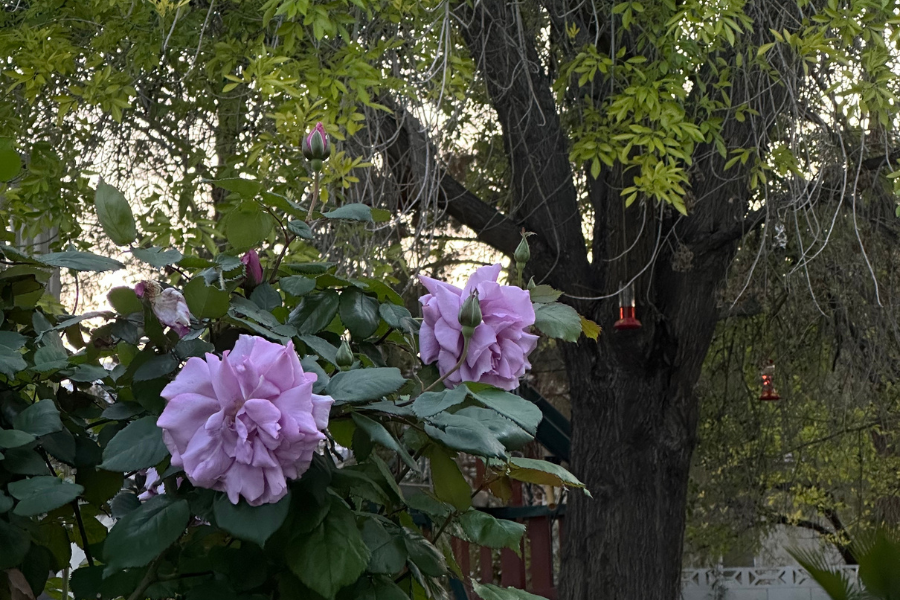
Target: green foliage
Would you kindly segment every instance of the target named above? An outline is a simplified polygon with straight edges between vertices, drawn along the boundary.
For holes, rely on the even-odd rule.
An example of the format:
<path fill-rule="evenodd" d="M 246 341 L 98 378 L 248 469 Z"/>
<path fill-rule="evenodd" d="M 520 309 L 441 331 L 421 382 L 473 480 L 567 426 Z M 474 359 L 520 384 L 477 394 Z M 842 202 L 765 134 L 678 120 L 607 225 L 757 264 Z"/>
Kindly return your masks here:
<path fill-rule="evenodd" d="M 166 595 L 194 598 L 213 590 L 217 597 L 266 596 L 291 585 L 303 598 L 436 597 L 448 573 L 441 536 L 444 531 L 490 547 L 518 548 L 525 528 L 472 508 L 473 489 L 457 463 L 458 451 L 482 461 L 491 480 L 518 480 L 556 486 L 583 487 L 560 467 L 542 461 L 508 457 L 533 439 L 542 414 L 534 404 L 508 392 L 481 383 L 423 392 L 422 377 L 434 381 L 417 359 L 417 323 L 395 292 L 379 280 L 341 278 L 332 263 L 267 261 L 272 280 L 251 286 L 232 248 L 207 256 L 204 249 L 187 248 L 184 253 L 163 247 L 133 248 L 134 256 L 155 268 L 177 264 L 170 281 L 183 292 L 193 318 L 191 331 L 182 338 L 159 321 L 148 294 L 139 299 L 131 288 L 117 287 L 107 295 L 114 310 L 77 315 L 52 313 L 41 301 L 50 263 L 97 271 L 108 268 L 108 258 L 79 250 L 28 258 L 5 246 L 0 249 L 12 265 L 0 278 L 0 357 L 2 363 L 0 411 L 0 568 L 32 568 L 34 551 L 64 560 L 70 539 L 86 550 L 87 561 L 71 573 L 70 588 L 78 598 Z M 296 347 L 304 369 L 317 375 L 314 391 L 334 397 L 326 445 L 279 503 L 255 507 L 230 501 L 223 492 L 196 487 L 173 465 L 157 420 L 166 403 L 159 395 L 190 357 L 227 351 L 239 334 L 257 335 Z M 434 495 L 408 500 L 401 484 L 408 473 L 418 477 L 430 470 Z M 336 367 L 336 346 L 346 334 L 349 359 Z M 428 534 L 414 515 L 441 520 Z M 150 468 L 162 477 L 159 486 L 149 488 L 144 480 Z M 281 244 L 306 230 L 295 226 L 282 233 Z M 241 193 L 258 193 L 240 181 L 228 185 Z M 351 448 L 354 461 L 346 461 L 335 443 Z M 59 594 L 61 580 L 37 585 Z M 97 518 L 111 514 L 115 523 L 109 531 Z M 101 210 L 114 215 L 115 196 Z M 112 237 L 123 230 L 115 223 Z"/>

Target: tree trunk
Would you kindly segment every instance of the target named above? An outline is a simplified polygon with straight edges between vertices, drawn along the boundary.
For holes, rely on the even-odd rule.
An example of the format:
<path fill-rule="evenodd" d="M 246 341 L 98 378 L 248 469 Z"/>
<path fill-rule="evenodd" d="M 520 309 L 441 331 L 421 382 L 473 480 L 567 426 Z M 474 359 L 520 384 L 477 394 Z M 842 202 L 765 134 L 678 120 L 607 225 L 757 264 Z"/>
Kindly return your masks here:
<path fill-rule="evenodd" d="M 697 403 L 690 392 L 680 392 L 669 385 L 673 374 L 667 369 L 649 377 L 626 366 L 608 367 L 601 348 L 580 344 L 565 351 L 569 372 L 573 424 L 572 468 L 592 492 L 593 499 L 576 492 L 568 494 L 561 597 L 570 600 L 602 599 L 607 600 L 675 599 L 680 577 L 687 484 L 697 418 Z"/>

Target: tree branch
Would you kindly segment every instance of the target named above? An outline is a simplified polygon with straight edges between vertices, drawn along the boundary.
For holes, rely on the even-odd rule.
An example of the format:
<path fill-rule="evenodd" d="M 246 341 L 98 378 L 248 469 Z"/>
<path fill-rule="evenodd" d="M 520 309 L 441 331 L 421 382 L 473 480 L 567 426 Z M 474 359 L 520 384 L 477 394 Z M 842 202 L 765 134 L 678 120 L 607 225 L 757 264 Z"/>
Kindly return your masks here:
<path fill-rule="evenodd" d="M 516 204 L 513 209 L 515 219 L 537 234 L 533 239 L 536 249 L 532 266 L 536 274 L 570 290 L 584 286 L 591 274 L 572 170 L 568 155 L 568 138 L 561 125 L 549 79 L 543 71 L 534 43 L 535 32 L 528 28 L 517 4 L 499 0 L 482 0 L 473 4 L 458 2 L 455 8 L 463 38 L 482 75 L 502 129 L 505 148 L 511 167 L 511 184 Z"/>
<path fill-rule="evenodd" d="M 521 238 L 519 226 L 503 214 L 484 202 L 444 170 L 439 179 L 438 201 L 451 217 L 475 231 L 477 239 L 508 255 L 512 255 Z M 394 109 L 394 115 L 384 115 L 379 127 L 385 141 L 394 140 L 386 148 L 389 167 L 397 181 L 406 181 L 410 179 L 413 168 L 409 159 L 414 147 L 431 147 L 430 156 L 437 156 L 432 142 L 426 138 L 416 120 L 403 109 L 388 99 L 383 98 L 382 102 Z"/>

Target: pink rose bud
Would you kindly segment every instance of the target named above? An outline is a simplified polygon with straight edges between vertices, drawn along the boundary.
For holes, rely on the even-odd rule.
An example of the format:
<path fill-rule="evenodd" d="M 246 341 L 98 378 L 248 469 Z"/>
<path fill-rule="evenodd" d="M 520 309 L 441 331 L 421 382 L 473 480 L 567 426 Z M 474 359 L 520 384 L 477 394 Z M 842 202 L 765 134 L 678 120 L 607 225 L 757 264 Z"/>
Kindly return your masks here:
<path fill-rule="evenodd" d="M 538 337 L 526 331 L 535 321 L 535 315 L 528 291 L 515 286 L 500 285 L 497 280 L 502 268 L 500 264 L 479 268 L 470 278 L 464 289 L 423 276 L 420 280 L 430 293 L 420 298 L 423 309 L 423 320 L 420 331 L 420 351 L 422 362 L 429 364 L 436 361 L 440 375 L 451 374 L 443 381 L 447 387 L 453 387 L 463 382 L 482 382 L 507 390 L 516 389 L 519 380 L 531 366 L 527 356 L 536 348 Z M 465 341 L 463 327 L 473 327 L 468 350 L 461 367 L 450 374 L 462 355 Z M 481 314 L 481 320 L 477 318 L 476 308 Z"/>
<path fill-rule="evenodd" d="M 262 283 L 264 275 L 257 251 L 251 249 L 245 253 L 241 259 L 241 261 L 245 266 L 246 282 L 250 287 L 254 287 Z"/>
<path fill-rule="evenodd" d="M 135 286 L 135 293 L 140 297 L 149 301 L 153 312 L 162 325 L 172 328 L 179 336 L 184 337 L 190 330 L 191 313 L 184 297 L 179 291 L 173 288 L 162 289 L 160 285 L 154 281 L 142 281 Z"/>
<path fill-rule="evenodd" d="M 326 132 L 322 123 L 318 122 L 315 127 L 303 140 L 302 149 L 304 155 L 312 164 L 313 170 L 317 172 L 321 170 L 322 165 L 322 161 L 328 158 L 331 152 L 331 146 Z"/>
<path fill-rule="evenodd" d="M 168 402 L 157 423 L 163 431 L 163 439 L 172 456 L 170 464 L 183 468 L 189 481 L 196 486 L 225 492 L 232 503 L 237 504 L 242 496 L 252 507 L 277 502 L 288 493 L 287 481 L 299 478 L 309 467 L 319 444 L 327 438 L 322 432 L 326 429 L 333 398 L 312 393 L 317 374 L 304 372 L 292 342 L 283 346 L 256 336 L 241 335 L 232 350 L 224 352 L 222 358 L 210 353 L 203 359 L 192 356 L 177 376 L 160 394 Z"/>

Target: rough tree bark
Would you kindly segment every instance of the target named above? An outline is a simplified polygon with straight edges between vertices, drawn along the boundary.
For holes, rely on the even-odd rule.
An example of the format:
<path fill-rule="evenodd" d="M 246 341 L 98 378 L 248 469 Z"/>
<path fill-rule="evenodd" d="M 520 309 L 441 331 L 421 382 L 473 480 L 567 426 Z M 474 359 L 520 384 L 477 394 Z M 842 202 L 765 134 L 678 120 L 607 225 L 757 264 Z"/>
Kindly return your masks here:
<path fill-rule="evenodd" d="M 445 173 L 441 182 L 442 200 L 449 215 L 474 229 L 479 239 L 510 255 L 514 251 L 519 226 L 533 232 L 531 274 L 568 294 L 563 299 L 605 328 L 598 343 L 583 338 L 576 344 L 564 344 L 572 408 L 572 469 L 593 493 L 593 500 L 577 493 L 569 495 L 560 598 L 567 600 L 673 600 L 678 596 L 689 470 L 697 432 L 698 402 L 694 389 L 718 319 L 717 294 L 743 233 L 760 222 L 760 214 L 748 211 L 747 172 L 739 166 L 725 173 L 724 160 L 710 147 L 698 147 L 691 175 L 690 217 L 682 218 L 672 210 L 650 204 L 625 210 L 619 191 L 630 184 L 618 169 L 607 169 L 587 184 L 594 217 L 591 248 L 586 242 L 566 136 L 560 122 L 549 79 L 539 63 L 534 32 L 526 29 L 517 4 L 498 0 L 483 0 L 455 7 L 461 33 L 477 65 L 502 128 L 516 206 L 505 214 L 498 213 Z M 727 120 L 723 132 L 728 147 L 764 147 L 765 129 L 782 110 L 778 92 L 755 94 L 749 77 L 734 82 L 730 92 L 734 105 L 747 101 L 765 117 L 762 124 Z M 617 299 L 602 299 L 651 264 L 635 282 L 644 327 L 638 331 L 614 332 Z M 388 154 L 393 169 L 401 170 L 415 128 L 402 128 Z M 394 121 L 385 130 L 391 136 L 400 122 Z"/>

